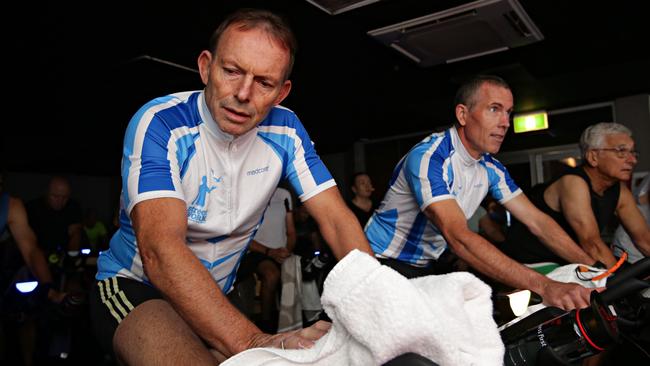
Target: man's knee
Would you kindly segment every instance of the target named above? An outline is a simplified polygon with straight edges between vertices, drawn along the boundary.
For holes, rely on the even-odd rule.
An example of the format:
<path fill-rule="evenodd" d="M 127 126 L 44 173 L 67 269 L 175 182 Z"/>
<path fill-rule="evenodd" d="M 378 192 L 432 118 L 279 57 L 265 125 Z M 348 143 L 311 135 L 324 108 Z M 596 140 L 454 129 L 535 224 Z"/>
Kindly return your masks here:
<path fill-rule="evenodd" d="M 269 285 L 273 285 L 277 284 L 280 280 L 280 271 L 278 267 L 275 262 L 269 261 L 264 261 L 259 264 L 258 268 L 258 272 L 260 275 L 262 282 Z"/>

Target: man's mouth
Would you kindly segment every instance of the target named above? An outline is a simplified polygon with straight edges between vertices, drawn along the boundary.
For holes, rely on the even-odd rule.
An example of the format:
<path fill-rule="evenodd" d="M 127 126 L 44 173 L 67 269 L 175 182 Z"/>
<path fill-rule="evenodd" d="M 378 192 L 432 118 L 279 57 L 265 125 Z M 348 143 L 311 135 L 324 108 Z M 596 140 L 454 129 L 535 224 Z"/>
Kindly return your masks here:
<path fill-rule="evenodd" d="M 490 136 L 494 138 L 498 141 L 500 142 L 504 142 L 503 141 L 505 137 L 505 135 L 493 134 Z"/>
<path fill-rule="evenodd" d="M 250 114 L 247 113 L 233 108 L 227 107 L 223 107 L 223 108 L 226 112 L 228 119 L 234 122 L 244 122 L 250 118 Z"/>

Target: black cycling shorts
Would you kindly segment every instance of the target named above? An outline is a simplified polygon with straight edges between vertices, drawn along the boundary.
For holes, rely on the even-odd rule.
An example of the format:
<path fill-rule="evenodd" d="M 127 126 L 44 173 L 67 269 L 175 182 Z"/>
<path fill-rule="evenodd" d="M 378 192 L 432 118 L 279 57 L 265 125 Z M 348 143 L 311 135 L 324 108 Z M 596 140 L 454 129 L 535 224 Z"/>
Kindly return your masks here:
<path fill-rule="evenodd" d="M 120 323 L 133 309 L 147 300 L 156 299 L 163 299 L 162 295 L 158 290 L 151 286 L 141 282 L 123 277 L 113 277 L 96 282 L 91 291 L 90 296 L 90 312 L 93 331 L 97 339 L 104 350 L 112 355 L 113 351 L 112 342 L 115 331 Z"/>

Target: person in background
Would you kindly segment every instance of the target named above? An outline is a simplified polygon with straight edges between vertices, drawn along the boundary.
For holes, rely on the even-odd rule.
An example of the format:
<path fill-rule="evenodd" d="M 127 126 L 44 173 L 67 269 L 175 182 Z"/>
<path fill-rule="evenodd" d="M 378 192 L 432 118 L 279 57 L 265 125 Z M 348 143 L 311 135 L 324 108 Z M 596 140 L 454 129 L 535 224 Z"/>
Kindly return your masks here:
<path fill-rule="evenodd" d="M 351 211 L 355 214 L 363 228 L 378 205 L 373 201 L 372 196 L 374 189 L 371 179 L 367 173 L 363 172 L 357 172 L 352 176 L 351 183 L 352 181 L 351 190 L 354 196 L 346 202 Z"/>
<path fill-rule="evenodd" d="M 237 274 L 238 277 L 244 277 L 254 272 L 258 275 L 261 283 L 260 290 L 261 310 L 260 329 L 269 333 L 278 328 L 274 326 L 273 313 L 278 286 L 280 282 L 280 265 L 292 254 L 296 241 L 296 231 L 294 223 L 291 193 L 286 189 L 278 187 L 271 198 L 265 212 L 263 221 L 249 247 L 249 251 L 244 257 Z"/>
<path fill-rule="evenodd" d="M 365 228 L 366 235 L 376 255 L 382 263 L 392 267 L 409 278 L 445 272 L 447 268 L 438 267 L 442 255 L 449 245 L 455 254 L 475 270 L 494 280 L 515 288 L 528 289 L 542 296 L 546 304 L 568 310 L 589 306 L 590 290 L 579 285 L 554 281 L 524 266 L 505 255 L 492 244 L 468 228 L 467 222 L 488 192 L 524 223 L 547 245 L 555 252 L 570 261 L 590 264 L 595 261 L 571 240 L 569 236 L 547 215 L 535 208 L 512 180 L 504 166 L 493 157 L 499 150 L 510 124 L 510 117 L 513 107 L 513 95 L 505 80 L 495 76 L 485 75 L 475 77 L 462 85 L 456 95 L 455 107 L 456 125 L 443 132 L 434 133 L 415 145 L 397 165 L 393 173 L 388 192 Z"/>
<path fill-rule="evenodd" d="M 117 205 L 112 211 L 111 219 L 109 223 L 109 226 L 107 232 L 107 238 L 111 238 L 119 228 L 120 224 L 120 205 Z"/>
<path fill-rule="evenodd" d="M 467 221 L 468 228 L 473 232 L 480 234 L 481 230 L 482 229 L 478 226 L 480 221 L 487 213 L 486 209 L 482 206 L 484 205 L 483 204 L 479 205 L 474 213 Z"/>
<path fill-rule="evenodd" d="M 581 135 L 580 144 L 583 157 L 583 164 L 567 171 L 552 181 L 534 187 L 530 194 L 532 202 L 541 210 L 554 218 L 574 240 L 578 246 L 605 267 L 612 267 L 618 262 L 608 244 L 603 241 L 601 234 L 607 225 L 617 216 L 638 247 L 646 253 L 650 253 L 650 230 L 630 191 L 625 182 L 630 180 L 637 161 L 634 141 L 630 130 L 621 124 L 604 122 L 589 126 Z M 502 249 L 514 258 L 525 263 L 551 262 L 562 264 L 569 262 L 540 243 L 519 220 L 514 220 Z"/>
<path fill-rule="evenodd" d="M 650 248 L 637 244 L 637 242 L 630 237 L 625 226 L 622 224 L 618 226 L 615 232 L 613 241 L 614 253 L 617 257 L 621 257 L 625 251 L 628 255 L 627 262 L 634 263 L 643 258 L 650 256 Z M 634 190 L 633 193 L 637 207 L 645 220 L 646 226 L 650 226 L 650 205 L 649 201 L 650 181 L 650 174 L 646 174 L 645 178 L 641 182 Z"/>
<path fill-rule="evenodd" d="M 499 244 L 505 241 L 505 233 L 507 230 L 507 213 L 503 206 L 496 201 L 489 195 L 484 202 L 486 209 L 486 213 L 480 218 L 478 223 L 479 229 L 479 234 L 483 236 L 494 244 Z"/>
<path fill-rule="evenodd" d="M 107 351 L 113 350 L 119 363 L 134 365 L 214 365 L 242 351 L 256 347 L 309 348 L 330 329 L 328 323 L 320 322 L 303 329 L 275 334 L 264 333 L 233 306 L 227 296 L 237 296 L 232 289 L 239 263 L 255 233 L 267 205 L 280 181 L 286 179 L 319 226 L 321 233 L 337 257 L 342 258 L 354 248 L 372 254 L 362 229 L 344 202 L 331 175 L 320 159 L 308 134 L 294 112 L 279 105 L 289 93 L 292 85 L 289 79 L 296 51 L 295 38 L 284 19 L 264 10 L 242 9 L 227 17 L 213 34 L 208 48 L 198 56 L 199 73 L 205 88 L 201 91 L 182 92 L 155 99 L 146 104 L 134 115 L 127 128 L 122 161 L 122 207 L 120 227 L 111 240 L 109 250 L 101 253 L 98 262 L 97 284 L 91 293 L 90 301 L 93 326 L 100 342 Z"/>
<path fill-rule="evenodd" d="M 29 224 L 26 211 L 22 201 L 18 198 L 10 196 L 8 193 L 3 191 L 3 186 L 4 178 L 0 176 L 0 242 L 3 245 L 10 245 L 8 241 L 13 241 L 20 253 L 22 259 L 30 271 L 39 282 L 39 287 L 46 293 L 49 300 L 57 303 L 62 300 L 65 294 L 52 287 L 53 281 L 52 275 L 44 255 L 37 243 L 37 238 Z M 15 263 L 12 265 L 3 260 L 3 266 L 2 271 L 3 275 L 2 286 L 2 290 L 4 291 L 10 276 L 13 274 L 13 270 L 20 266 L 23 263 Z M 9 252 L 8 247 L 1 250 L 5 253 Z"/>
<path fill-rule="evenodd" d="M 46 195 L 27 203 L 26 207 L 30 225 L 36 234 L 39 244 L 46 254 L 54 253 L 60 251 L 79 251 L 82 238 L 82 217 L 80 204 L 70 198 L 71 190 L 69 181 L 61 176 L 55 176 L 50 179 Z"/>
<path fill-rule="evenodd" d="M 317 222 L 311 216 L 305 206 L 299 203 L 296 206 L 294 210 L 294 223 L 296 230 L 296 244 L 294 249 L 294 253 L 303 257 L 311 257 L 315 251 L 319 251 L 328 250 L 327 245 L 322 241 L 324 241 L 319 231 Z"/>
<path fill-rule="evenodd" d="M 503 210 L 501 205 L 490 196 L 487 196 L 477 208 L 474 214 L 467 220 L 468 228 L 472 231 L 479 234 L 492 243 L 497 245 L 503 242 L 505 239 L 504 229 L 505 225 L 502 224 L 502 214 Z"/>
<path fill-rule="evenodd" d="M 59 304 L 64 300 L 66 293 L 57 290 L 53 283 L 53 277 L 44 255 L 38 245 L 36 236 L 29 225 L 25 207 L 20 199 L 9 195 L 3 188 L 4 178 L 2 173 L 0 179 L 0 292 L 0 308 L 5 300 L 4 296 L 9 292 L 9 286 L 13 286 L 17 274 L 24 264 L 38 282 L 36 290 L 54 304 Z M 16 354 L 21 353 L 21 361 L 28 366 L 33 363 L 36 338 L 39 333 L 38 318 L 34 320 L 30 314 L 26 319 L 22 319 L 19 334 L 13 334 L 3 329 L 4 315 L 0 327 L 0 361 L 11 362 L 16 361 L 10 353 Z M 21 345 L 18 349 L 7 346 L 3 343 Z M 4 307 L 3 312 L 8 311 Z"/>
<path fill-rule="evenodd" d="M 107 249 L 108 240 L 107 235 L 107 231 L 105 225 L 101 221 L 97 219 L 96 213 L 94 209 L 87 209 L 83 222 L 83 227 L 91 250 L 96 252 L 98 251 Z"/>

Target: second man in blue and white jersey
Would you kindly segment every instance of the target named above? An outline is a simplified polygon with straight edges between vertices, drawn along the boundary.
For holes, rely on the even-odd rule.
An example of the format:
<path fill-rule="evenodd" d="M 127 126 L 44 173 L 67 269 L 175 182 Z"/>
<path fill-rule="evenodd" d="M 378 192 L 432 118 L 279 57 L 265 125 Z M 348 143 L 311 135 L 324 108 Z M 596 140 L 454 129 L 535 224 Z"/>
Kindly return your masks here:
<path fill-rule="evenodd" d="M 512 180 L 504 166 L 490 155 L 498 152 L 506 134 L 513 105 L 513 98 L 510 88 L 503 79 L 493 76 L 479 76 L 462 85 L 457 94 L 455 106 L 456 125 L 441 133 L 434 133 L 413 147 L 394 169 L 389 188 L 382 203 L 366 226 L 365 231 L 372 248 L 382 263 L 389 265 L 408 277 L 438 273 L 437 261 L 449 246 L 462 259 L 475 269 L 496 280 L 516 288 L 529 289 L 541 295 L 547 304 L 567 309 L 589 305 L 590 290 L 578 285 L 553 281 L 507 257 L 490 243 L 468 228 L 467 222 L 488 192 L 534 232 L 554 252 L 571 262 L 591 264 L 595 261 L 583 251 L 575 246 L 567 234 L 547 215 L 535 208 Z"/>

